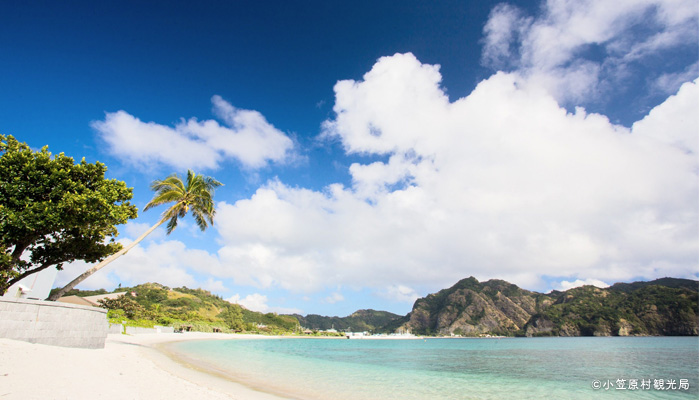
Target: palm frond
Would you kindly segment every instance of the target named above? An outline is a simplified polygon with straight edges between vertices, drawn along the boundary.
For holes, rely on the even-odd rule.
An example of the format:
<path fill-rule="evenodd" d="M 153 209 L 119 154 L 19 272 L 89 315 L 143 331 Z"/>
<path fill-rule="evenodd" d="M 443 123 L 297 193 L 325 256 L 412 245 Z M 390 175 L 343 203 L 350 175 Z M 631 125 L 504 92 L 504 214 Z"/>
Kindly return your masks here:
<path fill-rule="evenodd" d="M 192 212 L 193 218 L 194 218 L 197 225 L 200 229 L 201 231 L 205 231 L 206 229 L 209 225 L 207 222 L 207 218 L 205 214 L 204 214 L 199 210 L 193 209 Z"/>
<path fill-rule="evenodd" d="M 184 217 L 190 210 L 199 228 L 204 231 L 209 225 L 213 225 L 213 219 L 215 212 L 213 193 L 216 187 L 222 186 L 222 183 L 210 177 L 196 174 L 192 170 L 188 170 L 184 183 L 177 174 L 173 174 L 162 180 L 156 180 L 152 182 L 151 189 L 156 192 L 150 202 L 144 207 L 144 211 L 154 207 L 170 203 L 175 203 L 162 214 L 162 221 L 168 220 L 167 233 L 171 233 L 177 225 L 178 219 Z"/>
<path fill-rule="evenodd" d="M 151 201 L 144 207 L 144 211 L 154 207 L 169 203 L 176 202 L 180 201 L 182 199 L 182 195 L 177 192 L 168 192 L 164 193 L 157 193 Z"/>
<path fill-rule="evenodd" d="M 176 215 L 169 219 L 166 230 L 166 232 L 168 235 L 176 228 L 178 221 L 177 215 Z"/>

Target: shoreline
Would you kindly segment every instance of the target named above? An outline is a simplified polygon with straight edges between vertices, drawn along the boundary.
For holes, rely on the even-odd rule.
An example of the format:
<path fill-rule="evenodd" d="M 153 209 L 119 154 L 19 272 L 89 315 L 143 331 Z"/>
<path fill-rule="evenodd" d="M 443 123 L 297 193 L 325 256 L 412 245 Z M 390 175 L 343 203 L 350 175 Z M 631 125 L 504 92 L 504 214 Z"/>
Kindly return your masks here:
<path fill-rule="evenodd" d="M 322 382 L 309 379 L 298 386 L 294 384 L 286 389 L 278 385 L 274 378 L 260 380 L 246 379 L 247 375 L 235 376 L 205 362 L 199 363 L 197 359 L 189 359 L 187 353 L 180 353 L 175 344 L 180 342 L 236 340 L 304 339 L 303 337 L 188 332 L 172 334 L 109 335 L 104 349 L 85 349 L 50 346 L 0 338 L 0 399 L 44 399 L 73 400 L 104 399 L 108 400 L 135 399 L 171 399 L 175 398 L 194 399 L 204 398 L 214 400 L 236 399 L 257 400 L 287 400 L 307 398 L 326 398 L 324 390 L 335 389 Z M 581 387 L 562 388 L 564 394 L 579 395 L 582 387 L 589 388 L 591 382 L 583 382 Z M 353 392 L 362 388 L 370 379 L 366 377 L 354 383 L 346 391 Z M 510 379 L 511 391 L 515 388 L 520 391 L 522 382 Z M 485 394 L 507 393 L 497 390 L 492 393 L 487 386 L 479 389 Z M 693 351 L 697 361 L 697 342 L 689 342 Z M 691 380 L 692 388 L 697 391 L 697 381 Z M 358 391 L 354 397 L 363 399 L 362 392 Z M 697 364 L 690 362 L 689 367 L 694 367 L 697 375 Z M 539 351 L 541 344 L 530 350 Z M 523 343 L 527 341 L 515 341 L 511 344 Z"/>
<path fill-rule="evenodd" d="M 228 379 L 185 362 L 166 347 L 169 343 L 197 340 L 215 340 L 266 339 L 275 337 L 252 335 L 189 332 L 185 333 L 132 335 L 108 334 L 104 349 L 83 349 L 52 346 L 0 338 L 0 399 L 93 399 L 120 400 L 126 398 L 135 399 L 207 398 L 213 400 L 248 399 L 253 400 L 287 400 L 291 399 L 262 391 Z"/>

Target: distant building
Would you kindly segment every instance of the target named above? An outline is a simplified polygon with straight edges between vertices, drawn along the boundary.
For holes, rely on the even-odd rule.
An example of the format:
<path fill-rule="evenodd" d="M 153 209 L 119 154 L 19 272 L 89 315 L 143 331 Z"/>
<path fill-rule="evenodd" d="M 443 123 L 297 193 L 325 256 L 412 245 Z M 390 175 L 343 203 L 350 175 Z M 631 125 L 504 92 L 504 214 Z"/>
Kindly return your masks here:
<path fill-rule="evenodd" d="M 369 336 L 369 332 L 365 332 L 346 332 L 345 335 L 348 339 L 355 338 L 362 338 L 366 336 Z"/>

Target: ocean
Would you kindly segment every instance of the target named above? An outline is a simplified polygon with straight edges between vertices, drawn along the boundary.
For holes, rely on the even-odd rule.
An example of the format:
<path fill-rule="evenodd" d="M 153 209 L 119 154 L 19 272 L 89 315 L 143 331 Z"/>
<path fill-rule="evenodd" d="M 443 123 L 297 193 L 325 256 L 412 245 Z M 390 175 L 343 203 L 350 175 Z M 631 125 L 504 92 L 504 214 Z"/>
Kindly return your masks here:
<path fill-rule="evenodd" d="M 362 339 L 354 340 L 296 338 L 178 342 L 169 348 L 192 365 L 257 389 L 297 399 L 312 400 L 378 400 L 397 399 L 406 400 L 467 399 L 581 399 L 600 398 L 623 399 L 657 399 L 698 398 L 698 337 L 588 337 L 556 338 L 519 338 L 382 340 Z"/>

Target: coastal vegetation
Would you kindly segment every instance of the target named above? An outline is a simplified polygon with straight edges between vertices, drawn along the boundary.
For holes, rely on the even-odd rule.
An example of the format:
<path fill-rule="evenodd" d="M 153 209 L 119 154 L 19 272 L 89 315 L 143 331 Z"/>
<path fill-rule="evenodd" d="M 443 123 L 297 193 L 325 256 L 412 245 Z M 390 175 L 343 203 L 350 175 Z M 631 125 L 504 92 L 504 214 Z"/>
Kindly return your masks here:
<path fill-rule="evenodd" d="M 106 166 L 100 162 L 88 163 L 84 159 L 78 163 L 64 154 L 52 155 L 46 146 L 35 152 L 25 143 L 21 143 L 12 136 L 0 135 L 0 253 L 0 295 L 4 294 L 10 286 L 28 276 L 48 268 L 62 269 L 62 265 L 79 259 L 89 263 L 97 262 L 120 250 L 122 246 L 114 240 L 118 233 L 115 226 L 137 217 L 137 208 L 128 201 L 132 199 L 132 190 L 124 182 L 112 179 L 105 179 Z"/>
<path fill-rule="evenodd" d="M 155 283 L 147 283 L 131 287 L 119 287 L 114 293 L 124 292 L 123 296 L 112 299 L 101 300 L 102 306 L 107 309 L 110 323 L 141 327 L 170 326 L 180 329 L 207 332 L 247 332 L 267 334 L 287 334 L 300 332 L 299 322 L 292 316 L 278 315 L 274 313 L 262 313 L 251 311 L 237 304 L 233 304 L 203 289 L 171 288 Z M 84 297 L 99 294 L 108 294 L 107 290 L 83 291 L 73 289 L 65 294 Z"/>

